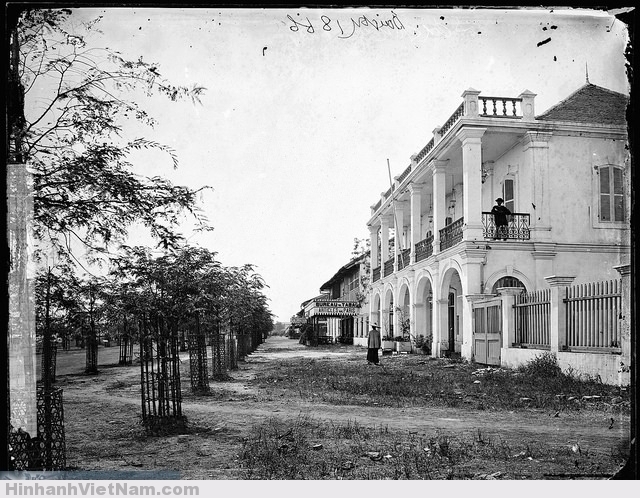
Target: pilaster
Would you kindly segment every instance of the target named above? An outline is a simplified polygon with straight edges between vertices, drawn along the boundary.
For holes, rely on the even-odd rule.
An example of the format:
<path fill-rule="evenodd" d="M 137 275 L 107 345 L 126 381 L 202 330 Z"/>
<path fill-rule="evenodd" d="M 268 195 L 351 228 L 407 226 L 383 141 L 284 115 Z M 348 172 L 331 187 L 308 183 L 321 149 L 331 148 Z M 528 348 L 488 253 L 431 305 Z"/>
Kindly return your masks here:
<path fill-rule="evenodd" d="M 544 280 L 545 276 L 552 275 L 554 274 L 554 267 L 553 262 L 557 254 L 556 249 L 556 243 L 548 243 L 534 242 L 534 250 L 531 254 L 534 260 L 535 270 L 535 287 L 542 287 L 544 284 Z"/>
<path fill-rule="evenodd" d="M 552 134 L 548 132 L 529 131 L 524 134 L 523 147 L 524 158 L 526 170 L 530 172 L 533 203 L 535 207 L 532 213 L 530 226 L 534 241 L 551 241 L 551 223 L 550 216 L 551 188 L 549 177 L 549 157 L 548 152 L 549 144 Z"/>
<path fill-rule="evenodd" d="M 631 281 L 630 264 L 624 264 L 613 267 L 618 271 L 621 277 L 621 309 L 619 314 L 621 353 L 621 362 L 619 372 L 619 381 L 620 385 L 629 385 L 630 381 L 631 351 Z"/>

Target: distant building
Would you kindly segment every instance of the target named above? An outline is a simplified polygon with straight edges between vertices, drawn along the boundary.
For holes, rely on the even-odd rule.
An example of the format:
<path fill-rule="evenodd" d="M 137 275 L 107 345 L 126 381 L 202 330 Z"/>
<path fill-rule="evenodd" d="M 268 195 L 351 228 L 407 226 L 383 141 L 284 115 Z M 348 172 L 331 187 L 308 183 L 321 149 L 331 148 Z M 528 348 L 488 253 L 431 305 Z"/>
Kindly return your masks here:
<path fill-rule="evenodd" d="M 301 304 L 307 322 L 313 324 L 320 342 L 340 342 L 346 344 L 366 344 L 368 326 L 369 310 L 366 291 L 367 279 L 366 271 L 368 254 L 353 259 L 337 271 L 335 275 L 320 287 L 320 295 L 306 301 Z"/>
<path fill-rule="evenodd" d="M 509 288 L 514 293 L 547 289 L 561 276 L 566 286 L 621 277 L 615 267 L 629 262 L 630 242 L 630 158 L 627 148 L 627 125 L 625 117 L 628 96 L 588 83 L 545 112 L 535 116 L 535 94 L 526 90 L 517 97 L 489 97 L 471 88 L 462 94 L 463 102 L 420 151 L 393 184 L 371 208 L 370 221 L 372 284 L 369 296 L 370 317 L 381 324 L 383 335 L 399 327 L 401 317 L 409 317 L 412 336 L 432 334 L 432 355 L 458 355 L 484 363 L 501 364 L 512 346 L 499 337 L 497 343 L 482 342 L 474 325 L 474 310 L 482 301 L 500 294 L 500 289 Z M 505 231 L 498 231 L 491 210 L 499 196 L 511 213 Z M 620 348 L 615 340 L 599 348 Z"/>

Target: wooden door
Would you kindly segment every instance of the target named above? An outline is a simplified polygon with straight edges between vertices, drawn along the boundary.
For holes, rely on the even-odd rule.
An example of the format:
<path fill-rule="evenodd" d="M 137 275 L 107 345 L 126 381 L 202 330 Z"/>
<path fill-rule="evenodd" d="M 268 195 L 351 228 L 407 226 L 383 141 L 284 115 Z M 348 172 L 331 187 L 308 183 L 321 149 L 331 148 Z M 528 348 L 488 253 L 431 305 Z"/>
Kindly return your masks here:
<path fill-rule="evenodd" d="M 500 366 L 500 352 L 502 340 L 502 317 L 501 300 L 473 304 L 473 335 L 474 359 L 477 363 Z"/>
<path fill-rule="evenodd" d="M 455 293 L 449 293 L 448 298 L 448 351 L 452 353 L 455 351 L 456 318 L 455 309 Z"/>

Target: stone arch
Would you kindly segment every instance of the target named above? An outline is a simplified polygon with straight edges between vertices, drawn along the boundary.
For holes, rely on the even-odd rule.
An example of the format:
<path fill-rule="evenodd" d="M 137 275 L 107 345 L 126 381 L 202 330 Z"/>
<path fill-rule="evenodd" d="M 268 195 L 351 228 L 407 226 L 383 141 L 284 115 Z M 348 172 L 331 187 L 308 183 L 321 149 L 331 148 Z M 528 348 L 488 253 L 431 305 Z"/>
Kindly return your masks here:
<path fill-rule="evenodd" d="M 434 278 L 430 272 L 425 272 L 418 276 L 415 292 L 414 307 L 415 305 L 415 331 L 414 335 L 418 338 L 421 334 L 429 344 L 432 345 L 434 336 L 434 297 L 436 292 Z"/>
<path fill-rule="evenodd" d="M 439 288 L 438 299 L 447 299 L 448 289 L 452 278 L 455 274 L 461 282 L 463 281 L 462 277 L 463 273 L 460 263 L 454 259 L 448 259 L 440 273 L 442 275 Z M 466 293 L 468 289 L 462 288 L 462 292 Z"/>
<path fill-rule="evenodd" d="M 394 287 L 390 284 L 385 286 L 383 297 L 380 318 L 381 336 L 392 336 L 394 327 L 394 315 L 393 311 L 394 305 Z"/>
<path fill-rule="evenodd" d="M 486 279 L 484 288 L 482 293 L 491 293 L 493 287 L 496 282 L 501 278 L 509 276 L 517 278 L 525 287 L 527 291 L 531 291 L 535 289 L 533 285 L 526 275 L 519 271 L 520 270 L 512 269 L 510 272 L 505 269 L 501 269 L 496 271 L 492 274 Z"/>
<path fill-rule="evenodd" d="M 439 292 L 439 298 L 436 302 L 437 312 L 439 319 L 438 327 L 433 331 L 438 335 L 437 346 L 440 349 L 439 353 L 448 356 L 458 355 L 461 351 L 463 340 L 463 313 L 465 289 L 463 287 L 463 274 L 459 265 L 456 261 L 452 261 L 443 272 Z"/>
<path fill-rule="evenodd" d="M 405 277 L 399 284 L 399 288 L 397 296 L 397 301 L 394 307 L 395 317 L 396 321 L 395 325 L 396 335 L 410 335 L 409 329 L 405 329 L 402 327 L 410 327 L 411 317 L 411 291 L 410 282 Z"/>
<path fill-rule="evenodd" d="M 381 307 L 381 295 L 380 291 L 376 290 L 373 294 L 370 303 L 370 324 L 376 324 L 380 325 Z"/>

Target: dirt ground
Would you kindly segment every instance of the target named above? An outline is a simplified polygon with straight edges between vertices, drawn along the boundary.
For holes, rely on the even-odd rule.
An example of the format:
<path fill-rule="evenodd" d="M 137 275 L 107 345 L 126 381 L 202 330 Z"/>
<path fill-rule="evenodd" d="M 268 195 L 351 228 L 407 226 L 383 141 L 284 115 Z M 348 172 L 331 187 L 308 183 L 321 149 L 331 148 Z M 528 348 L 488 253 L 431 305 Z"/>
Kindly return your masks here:
<path fill-rule="evenodd" d="M 544 410 L 509 411 L 481 411 L 462 408 L 422 407 L 395 408 L 391 407 L 335 405 L 301 399 L 280 385 L 268 389 L 252 386 L 251 380 L 272 370 L 284 361 L 297 357 L 326 358 L 339 363 L 359 356 L 365 361 L 365 349 L 352 346 L 336 346 L 319 349 L 307 348 L 288 338 L 271 337 L 232 372 L 233 381 L 211 382 L 211 395 L 197 396 L 190 392 L 188 373 L 188 353 L 181 354 L 182 372 L 183 412 L 188 419 L 190 430 L 185 434 L 160 437 L 146 437 L 140 425 L 140 367 L 136 365 L 125 367 L 117 366 L 118 347 L 99 348 L 99 375 L 84 375 L 84 351 L 58 352 L 56 384 L 63 389 L 67 455 L 67 464 L 70 469 L 123 471 L 157 470 L 178 471 L 181 479 L 243 479 L 245 475 L 238 458 L 243 444 L 252 427 L 270 418 L 294 419 L 301 414 L 336 423 L 354 421 L 363 426 L 386 427 L 390 430 L 421 434 L 443 431 L 458 435 L 480 433 L 519 445 L 529 441 L 540 447 L 579 447 L 581 451 L 611 455 L 626 447 L 629 439 L 629 415 L 584 410 L 564 413 L 560 418 Z"/>

